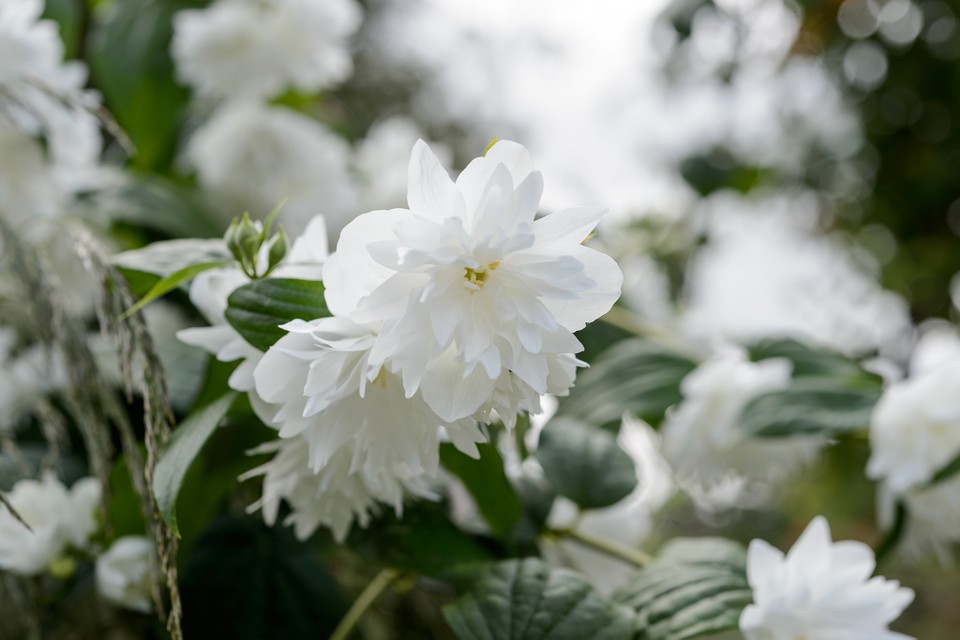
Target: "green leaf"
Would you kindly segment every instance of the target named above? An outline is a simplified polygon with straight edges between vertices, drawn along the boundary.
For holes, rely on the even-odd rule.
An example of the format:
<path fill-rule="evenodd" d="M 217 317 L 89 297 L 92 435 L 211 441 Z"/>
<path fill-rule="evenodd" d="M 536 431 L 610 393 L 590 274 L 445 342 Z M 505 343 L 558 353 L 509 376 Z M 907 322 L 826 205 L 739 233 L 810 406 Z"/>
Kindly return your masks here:
<path fill-rule="evenodd" d="M 948 480 L 956 475 L 960 470 L 960 453 L 935 473 L 930 481 L 929 480 L 928 486 L 932 486 Z"/>
<path fill-rule="evenodd" d="M 569 418 L 561 417 L 552 420 L 544 427 L 535 456 L 544 470 L 545 476 L 557 493 L 570 499 L 584 509 L 591 509 L 609 506 L 624 498 L 635 488 L 637 481 L 634 462 L 618 445 L 612 433 Z"/>
<path fill-rule="evenodd" d="M 94 14 L 94 23 L 88 41 L 88 59 L 95 84 L 103 93 L 107 107 L 135 146 L 134 164 L 141 170 L 164 171 L 169 167 L 174 156 L 180 126 L 185 114 L 190 95 L 188 90 L 176 83 L 169 48 L 172 32 L 172 16 L 182 9 L 202 6 L 203 3 L 186 0 L 123 0 L 102 5 Z"/>
<path fill-rule="evenodd" d="M 752 601 L 752 592 L 746 578 L 746 552 L 740 545 L 732 541 L 716 538 L 675 539 L 665 546 L 657 560 L 640 571 L 632 581 L 614 593 L 613 599 L 636 610 L 639 624 L 644 628 L 643 640 L 686 640 L 705 636 L 737 628 L 740 615 L 744 607 Z"/>
<path fill-rule="evenodd" d="M 228 516 L 216 520 L 197 542 L 185 564 L 181 585 L 184 614 L 183 629 L 185 638 L 228 638 L 236 640 L 315 640 L 329 637 L 348 608 L 333 573 L 319 560 L 315 542 L 298 542 L 286 526 L 266 527 L 259 518 Z"/>
<path fill-rule="evenodd" d="M 837 380 L 826 378 L 795 379 L 787 389 L 770 392 L 754 398 L 744 409 L 741 415 L 741 427 L 750 434 L 762 437 L 777 437 L 814 434 L 839 435 L 867 429 L 873 409 L 880 396 L 881 390 L 879 386 L 845 385 Z"/>
<path fill-rule="evenodd" d="M 474 459 L 457 450 L 452 444 L 445 443 L 440 446 L 440 458 L 444 467 L 462 481 L 476 502 L 479 509 L 494 535 L 501 538 L 505 537 L 521 516 L 522 506 L 517 493 L 506 477 L 503 460 L 494 443 L 485 443 L 477 445 L 480 455 L 479 459 Z"/>
<path fill-rule="evenodd" d="M 747 349 L 753 361 L 780 357 L 789 359 L 793 365 L 792 374 L 794 378 L 807 377 L 820 377 L 841 378 L 851 380 L 861 378 L 879 380 L 874 374 L 867 373 L 858 363 L 834 352 L 815 348 L 793 339 L 771 339 L 758 342 Z"/>
<path fill-rule="evenodd" d="M 218 262 L 232 259 L 222 238 L 202 239 L 188 238 L 182 239 L 156 242 L 142 248 L 118 253 L 111 257 L 112 264 L 127 271 L 135 271 L 165 277 L 194 264 Z"/>
<path fill-rule="evenodd" d="M 456 602 L 444 608 L 443 614 L 454 633 L 460 640 L 611 640 L 629 640 L 634 633 L 634 617 L 628 609 L 599 595 L 584 578 L 569 570 L 551 568 L 538 558 L 502 561 L 482 572 L 470 591 Z"/>
<path fill-rule="evenodd" d="M 60 36 L 64 43 L 65 57 L 69 59 L 76 55 L 82 31 L 82 8 L 83 0 L 46 0 L 42 18 L 53 20 L 59 28 Z"/>
<path fill-rule="evenodd" d="M 608 348 L 590 368 L 581 372 L 570 395 L 560 401 L 560 413 L 594 424 L 615 430 L 619 429 L 622 415 L 627 410 L 655 426 L 661 421 L 667 409 L 681 400 L 680 381 L 697 366 L 692 360 L 642 339 L 637 338 L 620 342 L 614 347 Z"/>
<path fill-rule="evenodd" d="M 268 278 L 254 281 L 233 291 L 228 299 L 228 307 L 225 314 L 227 320 L 247 342 L 261 350 L 265 351 L 287 333 L 279 326 L 295 319 L 309 320 L 330 316 L 324 297 L 324 285 L 318 281 L 276 278 Z"/>
<path fill-rule="evenodd" d="M 124 313 L 122 317 L 128 317 L 134 314 L 152 301 L 164 295 L 183 283 L 206 271 L 216 268 L 226 267 L 232 264 L 229 260 L 212 262 L 189 265 L 159 280 L 140 300 Z"/>
<path fill-rule="evenodd" d="M 102 192 L 96 196 L 94 206 L 114 220 L 161 232 L 170 237 L 195 238 L 211 238 L 222 235 L 222 222 L 191 189 L 154 175 L 146 176 L 133 176 L 117 190 Z M 212 258 L 192 260 L 198 263 Z M 223 245 L 222 240 L 218 239 L 218 244 Z M 223 251 L 223 258 L 228 255 Z"/>
<path fill-rule="evenodd" d="M 171 438 L 162 451 L 155 470 L 152 489 L 161 515 L 174 532 L 178 533 L 176 514 L 176 501 L 185 475 L 191 464 L 230 408 L 237 396 L 236 392 L 231 391 L 189 416 L 174 432 Z"/>
<path fill-rule="evenodd" d="M 436 577 L 448 577 L 459 568 L 489 561 L 494 557 L 478 540 L 456 527 L 449 519 L 442 505 L 422 502 L 408 505 L 401 519 L 392 512 L 387 512 L 374 519 L 366 528 L 354 527 L 347 541 L 347 545 L 371 563 L 412 571 L 419 574 Z"/>

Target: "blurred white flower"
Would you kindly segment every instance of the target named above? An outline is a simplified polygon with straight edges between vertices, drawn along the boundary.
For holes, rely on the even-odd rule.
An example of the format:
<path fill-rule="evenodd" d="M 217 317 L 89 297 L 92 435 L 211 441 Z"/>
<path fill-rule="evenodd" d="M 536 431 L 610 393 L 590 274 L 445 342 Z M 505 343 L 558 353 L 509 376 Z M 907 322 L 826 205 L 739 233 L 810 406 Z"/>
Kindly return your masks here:
<path fill-rule="evenodd" d="M 254 372 L 257 393 L 277 409 L 269 423 L 277 427 L 281 439 L 302 435 L 309 447 L 309 467 L 315 472 L 322 471 L 345 448 L 351 452 L 349 466 L 350 473 L 362 472 L 371 483 L 383 472 L 405 479 L 436 474 L 438 467 L 439 429 L 444 429 L 452 442 L 468 455 L 477 456 L 476 444 L 485 438 L 472 418 L 445 422 L 433 412 L 419 393 L 406 398 L 399 377 L 381 368 L 370 381 L 366 374 L 376 335 L 368 328 L 338 316 L 308 321 L 296 320 L 282 326 L 288 333 L 264 355 Z"/>
<path fill-rule="evenodd" d="M 153 551 L 153 544 L 148 538 L 140 536 L 126 536 L 115 540 L 108 550 L 97 558 L 95 568 L 97 589 L 101 597 L 115 605 L 144 613 L 152 612 L 153 605 L 151 595 L 151 567 Z"/>
<path fill-rule="evenodd" d="M 418 125 L 407 117 L 394 116 L 371 125 L 366 135 L 356 146 L 352 165 L 359 178 L 360 211 L 370 211 L 401 207 L 406 203 L 408 175 L 407 163 L 410 152 L 417 140 L 424 137 Z M 443 167 L 450 167 L 453 153 L 443 145 L 431 144 L 431 148 Z"/>
<path fill-rule="evenodd" d="M 221 362 L 241 361 L 228 380 L 230 388 L 249 394 L 252 406 L 264 421 L 271 411 L 255 391 L 253 372 L 263 354 L 260 350 L 246 342 L 225 318 L 228 298 L 235 289 L 248 283 L 250 279 L 237 267 L 211 269 L 198 275 L 190 285 L 190 300 L 211 326 L 182 329 L 175 334 L 183 342 L 213 354 Z M 294 240 L 285 257 L 271 273 L 272 277 L 320 280 L 322 273 L 322 265 L 327 256 L 327 238 L 325 218 L 319 215 L 311 219 L 303 233 Z"/>
<path fill-rule="evenodd" d="M 309 93 L 337 84 L 349 77 L 353 67 L 348 41 L 359 25 L 362 16 L 359 5 L 352 0 L 220 0 L 207 8 L 180 11 L 173 19 L 174 33 L 171 49 L 179 77 L 205 97 L 269 99 L 290 88 Z"/>
<path fill-rule="evenodd" d="M 359 216 L 343 230 L 337 248 L 325 265 L 326 298 L 332 313 L 380 327 L 370 361 L 370 376 L 382 367 L 401 376 L 407 397 L 421 389 L 425 400 L 442 419 L 455 420 L 471 415 L 488 401 L 504 371 L 538 395 L 563 392 L 557 383 L 572 381 L 561 358 L 583 349 L 573 334 L 606 312 L 619 297 L 622 274 L 612 258 L 582 245 L 605 211 L 597 208 L 572 208 L 536 219 L 543 181 L 523 146 L 501 140 L 467 166 L 454 183 L 424 142 L 417 142 L 409 164 L 408 209 L 376 211 Z"/>
<path fill-rule="evenodd" d="M 355 211 L 356 191 L 348 166 L 351 152 L 348 144 L 316 120 L 285 107 L 238 103 L 221 108 L 194 133 L 186 152 L 188 162 L 196 169 L 201 186 L 220 200 L 227 220 L 244 211 L 265 214 L 286 199 L 278 220 L 290 235 L 300 234 L 315 214 L 324 214 L 329 230 L 334 236 Z"/>
<path fill-rule="evenodd" d="M 729 348 L 721 351 L 700 365 L 680 382 L 683 401 L 669 412 L 661 429 L 664 454 L 681 480 L 691 480 L 700 485 L 714 485 L 730 476 L 742 476 L 747 479 L 759 481 L 780 479 L 815 456 L 824 441 L 820 437 L 804 436 L 765 438 L 751 436 L 742 429 L 739 422 L 741 412 L 751 400 L 762 394 L 785 388 L 790 382 L 791 362 L 779 358 L 750 362 L 744 350 Z"/>
<path fill-rule="evenodd" d="M 351 469 L 354 455 L 350 445 L 342 446 L 318 472 L 311 470 L 309 462 L 309 446 L 302 434 L 291 438 L 273 441 L 258 448 L 253 453 L 275 453 L 272 460 L 241 476 L 241 480 L 263 475 L 262 497 L 248 508 L 249 513 L 261 509 L 266 523 L 271 526 L 276 522 L 281 500 L 285 500 L 292 509 L 284 520 L 284 525 L 293 526 L 295 535 L 302 540 L 308 538 L 321 526 L 329 528 L 337 542 L 343 542 L 355 521 L 360 527 L 366 527 L 372 514 L 377 512 L 379 503 L 384 503 L 392 507 L 398 516 L 402 515 L 404 495 L 432 497 L 426 478 L 421 476 L 402 477 L 383 468 L 373 475 Z"/>
<path fill-rule="evenodd" d="M 100 499 L 100 485 L 93 477 L 80 480 L 69 491 L 52 473 L 46 472 L 40 481 L 27 479 L 17 482 L 6 498 L 30 528 L 25 527 L 5 506 L 0 506 L 0 568 L 22 575 L 35 575 L 41 573 L 70 546 L 84 549 L 96 527 L 95 511 Z"/>
<path fill-rule="evenodd" d="M 753 591 L 754 603 L 745 607 L 738 624 L 746 640 L 803 640 L 807 639 L 856 640 L 909 640 L 909 636 L 888 630 L 888 626 L 914 600 L 913 590 L 899 586 L 899 582 L 871 576 L 876 565 L 872 550 L 865 544 L 855 541 L 832 542 L 828 522 L 821 516 L 817 516 L 786 555 L 762 540 L 756 539 L 750 543 L 747 559 L 747 577 Z"/>
<path fill-rule="evenodd" d="M 867 466 L 867 477 L 880 481 L 878 515 L 881 525 L 887 528 L 893 525 L 895 501 L 903 501 L 908 511 L 908 518 L 901 548 L 909 556 L 918 557 L 932 549 L 944 562 L 950 558 L 950 547 L 960 539 L 960 501 L 957 497 L 960 476 L 930 486 L 936 474 L 960 455 L 960 340 L 955 331 L 929 331 L 917 345 L 910 363 L 910 377 L 887 386 L 872 415 L 870 429 L 871 456 Z"/>
<path fill-rule="evenodd" d="M 770 194 L 746 198 L 734 193 L 719 193 L 706 200 L 698 213 L 706 220 L 707 245 L 696 253 L 686 276 L 684 295 L 687 308 L 680 320 L 684 333 L 704 341 L 732 341 L 741 343 L 768 337 L 795 337 L 845 353 L 857 354 L 890 345 L 909 333 L 911 326 L 907 305 L 902 298 L 882 288 L 871 271 L 850 248 L 835 238 L 821 236 L 815 231 L 818 199 L 811 194 Z"/>
<path fill-rule="evenodd" d="M 62 357 L 59 351 L 52 352 L 44 347 L 36 345 L 27 347 L 14 355 L 12 351 L 18 339 L 14 331 L 6 327 L 0 327 L 0 431 L 9 429 L 34 406 L 37 401 L 45 395 L 63 388 L 66 382 L 66 373 L 64 369 Z"/>

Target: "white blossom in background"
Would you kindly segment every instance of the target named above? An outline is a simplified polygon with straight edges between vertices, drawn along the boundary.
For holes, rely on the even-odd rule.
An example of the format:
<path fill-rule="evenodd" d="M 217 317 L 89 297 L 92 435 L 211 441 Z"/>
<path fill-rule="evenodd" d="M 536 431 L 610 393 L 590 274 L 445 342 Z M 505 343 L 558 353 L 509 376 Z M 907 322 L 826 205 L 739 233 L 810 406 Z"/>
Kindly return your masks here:
<path fill-rule="evenodd" d="M 144 613 L 150 613 L 153 608 L 151 593 L 151 565 L 154 545 L 148 538 L 141 536 L 125 536 L 114 541 L 108 550 L 97 558 L 95 566 L 95 579 L 99 595 L 114 605 Z"/>
<path fill-rule="evenodd" d="M 257 449 L 255 453 L 276 453 L 271 460 L 241 476 L 241 480 L 263 476 L 262 497 L 248 508 L 248 512 L 262 511 L 265 523 L 272 526 L 277 520 L 281 500 L 285 500 L 291 509 L 282 524 L 293 527 L 297 539 L 306 540 L 321 526 L 329 528 L 337 542 L 343 542 L 354 523 L 365 528 L 382 503 L 390 506 L 399 517 L 402 513 L 405 496 L 414 496 L 428 498 L 433 497 L 427 478 L 423 476 L 402 477 L 385 468 L 374 474 L 350 472 L 354 455 L 350 445 L 340 448 L 319 472 L 312 471 L 309 462 L 309 446 L 303 435 L 269 442 Z"/>
<path fill-rule="evenodd" d="M 680 480 L 707 486 L 719 483 L 730 476 L 740 476 L 753 482 L 781 479 L 815 457 L 825 440 L 816 436 L 798 436 L 767 438 L 753 437 L 741 428 L 740 414 L 754 397 L 788 387 L 792 367 L 788 360 L 779 357 L 751 363 L 743 349 L 729 348 L 719 352 L 700 365 L 680 382 L 683 401 L 669 411 L 661 428 L 664 455 Z"/>
<path fill-rule="evenodd" d="M 419 127 L 414 121 L 402 116 L 394 116 L 373 124 L 364 137 L 357 144 L 354 152 L 353 167 L 357 175 L 361 212 L 400 207 L 406 203 L 408 175 L 407 162 L 411 149 L 418 139 L 425 137 Z M 431 147 L 443 167 L 449 167 L 452 163 L 452 151 L 443 145 L 431 143 Z"/>
<path fill-rule="evenodd" d="M 743 343 L 770 337 L 794 337 L 844 353 L 855 354 L 895 345 L 912 330 L 907 304 L 901 297 L 882 288 L 876 279 L 876 267 L 836 239 L 817 233 L 817 198 L 812 194 L 763 194 L 747 197 L 723 191 L 705 200 L 698 212 L 705 222 L 707 244 L 695 254 L 686 274 L 683 295 L 685 307 L 679 319 L 681 331 L 691 338 L 708 343 L 731 341 Z"/>
<path fill-rule="evenodd" d="M 4 506 L 0 504 L 0 568 L 21 575 L 35 575 L 41 573 L 70 546 L 84 549 L 96 527 L 95 512 L 100 501 L 100 485 L 94 478 L 86 478 L 79 481 L 69 490 L 51 473 L 46 472 L 40 481 L 20 480 L 6 496 L 7 500 L 30 527 L 26 527 Z"/>
<path fill-rule="evenodd" d="M 318 121 L 288 108 L 243 102 L 224 106 L 194 132 L 186 150 L 186 160 L 196 170 L 200 185 L 221 202 L 226 221 L 243 211 L 264 215 L 285 200 L 284 206 L 278 219 L 288 234 L 296 235 L 303 231 L 314 215 L 323 214 L 333 237 L 355 212 L 356 188 L 349 167 L 351 152 L 348 144 Z"/>
<path fill-rule="evenodd" d="M 889 626 L 913 600 L 914 592 L 894 581 L 872 576 L 876 563 L 872 550 L 865 544 L 855 541 L 833 542 L 827 520 L 818 515 L 811 523 L 786 555 L 763 540 L 755 539 L 750 544 L 747 557 L 747 576 L 755 601 L 744 609 L 738 623 L 746 640 L 805 640 L 809 639 L 852 640 L 910 640 L 909 636 L 888 630 Z"/>
<path fill-rule="evenodd" d="M 207 8 L 179 11 L 173 19 L 174 34 L 171 49 L 179 77 L 204 97 L 227 98 L 269 99 L 289 89 L 310 93 L 338 84 L 350 76 L 353 69 L 349 40 L 358 27 L 362 17 L 359 5 L 351 0 L 219 0 Z"/>
<path fill-rule="evenodd" d="M 9 430 L 44 396 L 63 388 L 66 384 L 66 373 L 60 352 L 52 352 L 40 346 L 34 345 L 14 353 L 12 349 L 16 346 L 17 335 L 11 328 L 0 326 L 0 431 Z"/>
<path fill-rule="evenodd" d="M 960 476 L 955 476 L 934 485 L 929 485 L 936 474 L 960 455 L 960 338 L 955 331 L 931 331 L 920 340 L 911 359 L 909 378 L 887 385 L 872 415 L 870 429 L 871 456 L 867 466 L 867 476 L 881 482 L 878 492 L 878 514 L 881 525 L 887 528 L 893 525 L 895 501 L 901 500 L 909 513 L 901 548 L 909 556 L 916 558 L 932 550 L 944 563 L 950 560 L 952 546 L 960 540 Z"/>
<path fill-rule="evenodd" d="M 420 390 L 426 403 L 443 419 L 450 421 L 470 416 L 489 403 L 494 390 L 515 387 L 521 397 L 566 393 L 579 363 L 571 356 L 583 348 L 572 333 L 607 312 L 619 296 L 622 275 L 616 263 L 606 255 L 582 245 L 605 211 L 589 207 L 568 209 L 536 219 L 543 181 L 525 148 L 513 142 L 500 141 L 466 167 L 454 183 L 423 141 L 416 144 L 409 164 L 408 209 L 376 211 L 359 216 L 344 229 L 336 249 L 324 266 L 327 305 L 334 314 L 379 327 L 367 374 L 375 376 L 382 366 L 401 377 L 407 397 Z"/>
<path fill-rule="evenodd" d="M 260 350 L 247 342 L 226 320 L 225 313 L 229 296 L 235 289 L 248 283 L 249 279 L 237 266 L 207 270 L 192 280 L 190 291 L 190 300 L 211 326 L 182 329 L 175 334 L 183 342 L 213 354 L 221 362 L 241 361 L 228 380 L 228 385 L 235 390 L 248 393 L 253 408 L 263 420 L 272 412 L 255 391 L 253 372 L 263 354 Z M 285 257 L 271 273 L 271 277 L 280 277 L 319 280 L 322 274 L 322 265 L 328 254 L 325 217 L 319 215 L 310 220 L 303 233 L 293 241 Z"/>

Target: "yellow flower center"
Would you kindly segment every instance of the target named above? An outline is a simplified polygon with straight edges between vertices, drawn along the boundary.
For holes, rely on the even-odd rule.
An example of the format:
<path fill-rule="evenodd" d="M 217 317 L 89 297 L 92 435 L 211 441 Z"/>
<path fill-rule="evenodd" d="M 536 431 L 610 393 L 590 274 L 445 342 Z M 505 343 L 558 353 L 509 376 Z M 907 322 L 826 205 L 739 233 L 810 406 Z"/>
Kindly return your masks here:
<path fill-rule="evenodd" d="M 464 275 L 465 285 L 467 289 L 473 292 L 480 291 L 484 286 L 488 276 L 489 272 L 496 270 L 499 265 L 499 261 L 493 261 L 487 265 L 479 267 L 475 269 L 467 267 L 464 268 L 465 273 Z"/>

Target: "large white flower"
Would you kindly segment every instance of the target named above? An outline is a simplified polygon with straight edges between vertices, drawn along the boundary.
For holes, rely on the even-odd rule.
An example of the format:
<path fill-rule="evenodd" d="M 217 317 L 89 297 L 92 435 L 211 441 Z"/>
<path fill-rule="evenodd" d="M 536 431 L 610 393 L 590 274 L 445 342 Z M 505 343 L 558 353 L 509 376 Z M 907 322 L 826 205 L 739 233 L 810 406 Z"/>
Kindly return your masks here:
<path fill-rule="evenodd" d="M 739 420 L 742 411 L 752 399 L 764 393 L 785 388 L 790 381 L 791 365 L 786 359 L 769 359 L 755 363 L 750 361 L 743 350 L 732 348 L 721 351 L 699 366 L 681 381 L 683 401 L 669 412 L 662 428 L 664 454 L 681 479 L 691 479 L 705 485 L 714 484 L 729 476 L 738 475 L 753 480 L 772 480 L 789 473 L 814 456 L 823 443 L 820 437 L 800 436 L 777 438 L 752 437 L 741 428 Z"/>
<path fill-rule="evenodd" d="M 934 476 L 960 454 L 960 340 L 954 331 L 937 330 L 926 334 L 917 346 L 911 359 L 909 378 L 888 385 L 873 412 L 870 431 L 871 456 L 867 468 L 867 476 L 881 482 L 878 491 L 878 518 L 885 528 L 893 526 L 895 501 L 903 501 L 909 513 L 901 548 L 907 555 L 918 557 L 931 549 L 944 561 L 950 560 L 950 547 L 960 540 L 960 476 L 931 485 Z"/>
<path fill-rule="evenodd" d="M 40 573 L 70 545 L 83 549 L 96 527 L 95 510 L 100 498 L 100 486 L 96 480 L 89 478 L 78 481 L 69 492 L 52 473 L 45 473 L 41 481 L 29 480 L 18 481 L 6 498 L 30 528 L 25 527 L 5 506 L 0 506 L 0 568 L 22 575 L 34 575 Z"/>
<path fill-rule="evenodd" d="M 445 421 L 436 415 L 419 393 L 406 398 L 399 377 L 382 368 L 370 381 L 367 375 L 371 351 L 378 337 L 370 328 L 341 317 L 329 317 L 310 321 L 296 320 L 282 326 L 289 333 L 278 341 L 263 357 L 254 372 L 257 393 L 266 401 L 278 407 L 270 422 L 278 428 L 281 439 L 302 435 L 309 447 L 309 467 L 316 473 L 328 465 L 344 448 L 350 451 L 350 472 L 363 472 L 369 480 L 385 472 L 405 478 L 435 474 L 438 468 L 439 437 L 441 428 L 456 446 L 475 458 L 478 454 L 475 444 L 485 439 L 474 420 Z"/>
<path fill-rule="evenodd" d="M 331 232 L 335 234 L 355 211 L 356 192 L 349 170 L 350 146 L 318 121 L 288 108 L 242 102 L 224 106 L 196 131 L 188 146 L 187 159 L 196 170 L 201 186 L 219 199 L 228 218 L 232 218 L 240 211 L 270 211 L 280 202 L 286 200 L 279 219 L 288 233 L 299 234 L 315 214 L 325 214 Z"/>
<path fill-rule="evenodd" d="M 582 245 L 605 211 L 597 208 L 573 208 L 535 219 L 542 191 L 542 178 L 524 147 L 502 140 L 468 165 L 454 183 L 425 143 L 417 142 L 409 164 L 408 209 L 376 211 L 359 216 L 343 230 L 337 248 L 323 269 L 327 301 L 332 313 L 381 327 L 370 358 L 373 371 L 382 365 L 401 376 L 408 397 L 422 387 L 423 397 L 443 419 L 453 420 L 474 414 L 489 398 L 505 370 L 539 394 L 550 392 L 550 359 L 582 350 L 573 333 L 606 312 L 618 298 L 623 275 L 610 257 Z"/>
<path fill-rule="evenodd" d="M 297 537 L 302 540 L 308 538 L 321 526 L 330 528 L 336 541 L 343 542 L 355 520 L 361 527 L 366 527 L 372 514 L 377 512 L 379 502 L 392 506 L 398 516 L 402 514 L 404 496 L 408 494 L 423 497 L 432 497 L 427 478 L 423 476 L 403 477 L 384 468 L 374 475 L 353 471 L 351 467 L 354 456 L 350 445 L 340 448 L 319 471 L 312 471 L 309 462 L 309 446 L 302 435 L 267 443 L 257 449 L 255 453 L 276 453 L 271 461 L 245 474 L 241 479 L 263 475 L 262 497 L 247 510 L 251 512 L 261 508 L 266 523 L 272 525 L 276 522 L 281 500 L 286 500 L 291 509 L 283 523 L 292 526 Z"/>
<path fill-rule="evenodd" d="M 821 516 L 817 516 L 786 555 L 762 540 L 756 539 L 750 543 L 747 560 L 747 574 L 755 602 L 746 607 L 738 623 L 746 640 L 908 640 L 909 636 L 888 630 L 888 626 L 913 600 L 914 592 L 880 576 L 871 578 L 876 565 L 872 550 L 865 544 L 855 541 L 832 542 L 828 522 Z"/>
<path fill-rule="evenodd" d="M 181 11 L 174 18 L 174 36 L 171 47 L 179 76 L 205 96 L 217 98 L 270 98 L 291 87 L 304 92 L 313 92 L 346 79 L 352 71 L 352 61 L 347 41 L 359 25 L 361 17 L 359 6 L 352 0 L 220 0 L 208 8 Z"/>
<path fill-rule="evenodd" d="M 241 361 L 228 380 L 230 388 L 243 392 L 248 392 L 254 409 L 262 418 L 268 411 L 255 391 L 253 372 L 263 353 L 247 342 L 226 320 L 225 313 L 229 296 L 235 289 L 248 283 L 249 279 L 239 268 L 229 267 L 206 271 L 197 276 L 190 285 L 190 300 L 212 326 L 183 329 L 176 334 L 180 340 L 215 355 L 217 359 L 223 362 Z M 315 216 L 308 224 L 302 235 L 294 241 L 283 260 L 270 275 L 276 277 L 318 280 L 322 277 L 322 265 L 327 256 L 327 242 L 326 225 L 323 216 Z"/>
<path fill-rule="evenodd" d="M 144 613 L 151 613 L 153 606 L 151 595 L 151 566 L 153 551 L 153 544 L 148 538 L 140 536 L 127 536 L 115 540 L 108 550 L 97 558 L 95 568 L 97 590 L 104 599 L 118 606 Z"/>

